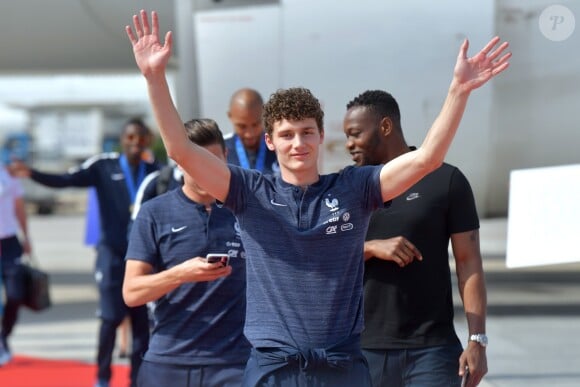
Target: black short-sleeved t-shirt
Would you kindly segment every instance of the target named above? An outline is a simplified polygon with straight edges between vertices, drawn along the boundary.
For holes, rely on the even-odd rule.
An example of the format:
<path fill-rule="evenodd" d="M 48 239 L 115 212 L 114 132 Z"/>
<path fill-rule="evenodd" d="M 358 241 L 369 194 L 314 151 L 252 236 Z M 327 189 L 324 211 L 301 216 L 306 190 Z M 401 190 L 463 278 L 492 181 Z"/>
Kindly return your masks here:
<path fill-rule="evenodd" d="M 365 328 L 362 335 L 362 347 L 370 349 L 390 349 L 415 348 L 453 343 L 458 341 L 453 324 L 453 305 L 448 250 L 451 234 L 479 229 L 479 221 L 471 188 L 465 176 L 454 166 L 445 163 L 383 208 L 375 211 L 371 218 L 366 240 L 381 239 L 403 236 L 416 246 L 423 255 L 423 261 L 416 261 L 401 269 L 396 263 L 377 259 L 370 259 L 365 263 L 364 288 Z"/>

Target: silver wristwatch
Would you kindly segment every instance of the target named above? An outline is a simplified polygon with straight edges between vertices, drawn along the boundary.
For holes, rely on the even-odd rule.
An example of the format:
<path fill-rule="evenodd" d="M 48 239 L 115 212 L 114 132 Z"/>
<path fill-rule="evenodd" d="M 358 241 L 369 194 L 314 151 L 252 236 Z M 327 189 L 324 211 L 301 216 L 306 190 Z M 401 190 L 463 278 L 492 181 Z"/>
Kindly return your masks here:
<path fill-rule="evenodd" d="M 478 334 L 474 334 L 470 335 L 469 340 L 469 341 L 473 341 L 478 343 L 483 347 L 487 347 L 488 343 L 488 338 L 486 334 L 482 333 L 476 333 Z"/>

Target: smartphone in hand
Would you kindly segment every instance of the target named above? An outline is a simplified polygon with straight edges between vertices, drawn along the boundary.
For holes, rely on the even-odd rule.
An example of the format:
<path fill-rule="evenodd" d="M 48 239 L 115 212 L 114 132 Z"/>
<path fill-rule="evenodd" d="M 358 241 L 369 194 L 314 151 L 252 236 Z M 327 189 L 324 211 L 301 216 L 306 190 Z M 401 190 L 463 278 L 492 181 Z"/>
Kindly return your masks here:
<path fill-rule="evenodd" d="M 221 262 L 223 266 L 223 267 L 228 266 L 229 262 L 229 255 L 226 253 L 211 253 L 206 255 L 206 259 L 208 263 L 212 263 Z"/>
<path fill-rule="evenodd" d="M 461 382 L 461 387 L 466 387 L 469 377 L 469 369 L 470 368 L 466 367 Z"/>

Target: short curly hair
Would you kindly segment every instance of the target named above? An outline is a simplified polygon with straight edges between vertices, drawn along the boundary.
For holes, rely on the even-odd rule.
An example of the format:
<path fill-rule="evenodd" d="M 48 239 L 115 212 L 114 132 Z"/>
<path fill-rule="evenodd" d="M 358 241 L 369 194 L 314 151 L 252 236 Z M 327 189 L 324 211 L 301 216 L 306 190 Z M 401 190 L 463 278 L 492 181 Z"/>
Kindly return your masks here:
<path fill-rule="evenodd" d="M 388 92 L 381 90 L 368 90 L 358 95 L 346 105 L 347 109 L 348 110 L 355 107 L 366 107 L 376 115 L 379 120 L 385 117 L 389 117 L 392 121 L 396 128 L 401 129 L 401 116 L 398 104 L 395 98 Z"/>
<path fill-rule="evenodd" d="M 266 133 L 271 136 L 273 132 L 273 124 L 284 119 L 291 120 L 301 120 L 309 118 L 314 118 L 318 126 L 319 131 L 323 132 L 323 121 L 324 115 L 319 100 L 306 88 L 296 87 L 298 88 L 280 89 L 272 94 L 267 102 L 263 107 L 262 119 Z"/>

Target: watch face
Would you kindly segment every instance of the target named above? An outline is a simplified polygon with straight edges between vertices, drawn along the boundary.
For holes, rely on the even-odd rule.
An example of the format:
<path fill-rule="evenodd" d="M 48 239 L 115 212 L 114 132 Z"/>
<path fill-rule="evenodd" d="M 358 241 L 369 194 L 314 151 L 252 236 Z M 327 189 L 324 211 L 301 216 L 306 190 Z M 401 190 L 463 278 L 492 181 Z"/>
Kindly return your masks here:
<path fill-rule="evenodd" d="M 488 339 L 486 335 L 484 334 L 473 334 L 475 335 L 471 335 L 470 340 L 473 341 L 477 342 L 484 347 L 486 347 L 488 343 Z"/>
<path fill-rule="evenodd" d="M 487 346 L 488 342 L 488 339 L 486 335 L 479 335 L 479 339 L 481 344 L 485 346 Z"/>

